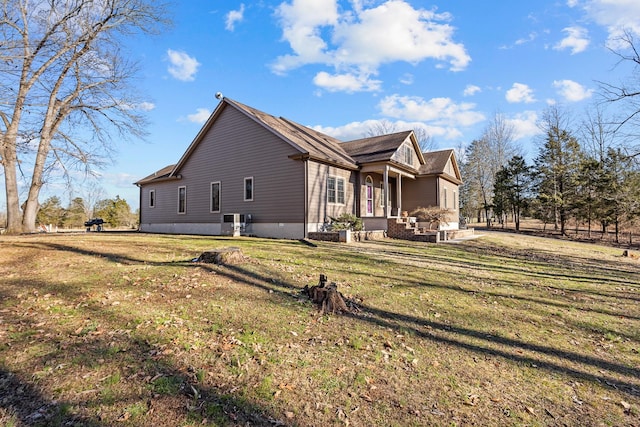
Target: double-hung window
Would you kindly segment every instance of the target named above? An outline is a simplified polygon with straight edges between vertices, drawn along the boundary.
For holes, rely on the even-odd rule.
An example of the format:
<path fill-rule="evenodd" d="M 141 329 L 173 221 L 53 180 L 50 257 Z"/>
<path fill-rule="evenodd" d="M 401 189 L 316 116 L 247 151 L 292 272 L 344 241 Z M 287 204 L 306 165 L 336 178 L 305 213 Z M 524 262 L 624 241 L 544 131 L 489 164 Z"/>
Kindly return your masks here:
<path fill-rule="evenodd" d="M 327 199 L 328 203 L 339 204 L 345 204 L 345 182 L 344 178 L 339 177 L 329 176 L 327 179 Z"/>
<path fill-rule="evenodd" d="M 212 182 L 210 190 L 210 213 L 220 213 L 220 200 L 221 186 L 220 182 Z"/>
<path fill-rule="evenodd" d="M 254 193 L 254 181 L 253 177 L 245 177 L 244 180 L 244 201 L 253 201 Z"/>
<path fill-rule="evenodd" d="M 411 165 L 413 164 L 413 146 L 409 145 L 404 145 L 404 155 L 405 159 L 404 159 L 406 164 Z"/>
<path fill-rule="evenodd" d="M 186 214 L 186 201 L 187 195 L 186 186 L 181 186 L 179 187 L 178 188 L 178 214 Z"/>

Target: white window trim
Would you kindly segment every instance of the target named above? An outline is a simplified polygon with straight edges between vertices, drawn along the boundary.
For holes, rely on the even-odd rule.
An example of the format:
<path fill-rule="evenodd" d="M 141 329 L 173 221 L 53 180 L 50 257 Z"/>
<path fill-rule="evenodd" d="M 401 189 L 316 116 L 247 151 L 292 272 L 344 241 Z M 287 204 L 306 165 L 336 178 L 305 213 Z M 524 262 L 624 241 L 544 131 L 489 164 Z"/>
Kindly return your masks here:
<path fill-rule="evenodd" d="M 155 208 L 157 202 L 156 199 L 156 194 L 155 189 L 150 189 L 149 192 L 148 207 L 151 208 Z"/>
<path fill-rule="evenodd" d="M 187 187 L 185 186 L 179 186 L 178 189 L 177 211 L 178 215 L 182 215 L 186 214 L 187 210 Z M 180 190 L 184 188 L 184 210 L 182 213 L 180 210 Z"/>
<path fill-rule="evenodd" d="M 333 205 L 342 205 L 342 206 L 346 204 L 346 181 L 344 177 L 337 176 L 331 175 L 327 175 L 327 190 L 326 199 L 328 204 Z M 335 202 L 329 202 L 329 191 L 328 180 L 333 178 L 335 181 L 335 189 L 334 187 L 335 195 Z M 338 181 L 342 181 L 343 195 L 343 200 L 341 203 L 339 200 L 338 193 L 339 195 L 338 188 Z"/>
<path fill-rule="evenodd" d="M 215 181 L 210 183 L 210 213 L 220 213 L 221 211 L 221 182 L 219 181 Z M 212 207 L 213 201 L 213 188 L 214 184 L 218 184 L 218 210 L 213 210 L 213 205 Z"/>
<path fill-rule="evenodd" d="M 249 177 L 245 177 L 243 181 L 243 200 L 246 201 L 252 201 L 254 200 L 255 192 L 255 181 L 253 176 Z M 248 180 L 251 180 L 251 198 L 249 199 L 246 198 L 246 185 Z"/>
<path fill-rule="evenodd" d="M 404 162 L 412 167 L 413 163 L 413 155 L 414 157 L 413 149 L 413 145 L 411 144 L 407 144 L 403 147 L 405 148 L 404 153 Z"/>

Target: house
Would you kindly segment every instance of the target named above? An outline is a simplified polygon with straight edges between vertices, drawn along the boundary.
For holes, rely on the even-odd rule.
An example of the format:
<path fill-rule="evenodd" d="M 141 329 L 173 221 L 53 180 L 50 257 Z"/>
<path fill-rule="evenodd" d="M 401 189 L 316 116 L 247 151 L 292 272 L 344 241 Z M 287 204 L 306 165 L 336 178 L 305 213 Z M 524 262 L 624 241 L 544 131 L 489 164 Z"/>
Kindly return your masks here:
<path fill-rule="evenodd" d="M 447 228 L 456 229 L 458 222 L 458 187 L 462 182 L 453 150 L 422 153 L 413 130 L 343 142 L 287 119 L 270 115 L 228 98 L 223 98 L 177 163 L 165 167 L 135 183 L 140 189 L 140 230 L 144 232 L 219 235 L 242 233 L 255 236 L 298 239 L 325 229 L 330 219 L 348 213 L 361 217 L 367 230 L 387 230 L 388 222 L 418 207 L 439 206 L 451 210 Z"/>

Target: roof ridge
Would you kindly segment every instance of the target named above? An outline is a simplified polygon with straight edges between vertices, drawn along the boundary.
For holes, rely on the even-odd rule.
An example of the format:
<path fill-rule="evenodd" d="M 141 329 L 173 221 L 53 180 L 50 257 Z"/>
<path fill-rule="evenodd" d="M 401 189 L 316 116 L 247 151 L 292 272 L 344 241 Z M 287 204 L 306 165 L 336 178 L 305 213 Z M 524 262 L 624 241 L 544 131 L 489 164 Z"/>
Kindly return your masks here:
<path fill-rule="evenodd" d="M 352 157 L 339 145 L 343 143 L 330 136 L 300 124 L 292 120 L 280 116 L 280 119 L 297 130 L 305 134 L 309 137 L 318 142 L 324 147 L 329 149 L 334 153 L 340 156 L 347 161 L 354 164 L 356 163 Z M 334 139 L 338 142 L 336 143 L 326 138 Z"/>

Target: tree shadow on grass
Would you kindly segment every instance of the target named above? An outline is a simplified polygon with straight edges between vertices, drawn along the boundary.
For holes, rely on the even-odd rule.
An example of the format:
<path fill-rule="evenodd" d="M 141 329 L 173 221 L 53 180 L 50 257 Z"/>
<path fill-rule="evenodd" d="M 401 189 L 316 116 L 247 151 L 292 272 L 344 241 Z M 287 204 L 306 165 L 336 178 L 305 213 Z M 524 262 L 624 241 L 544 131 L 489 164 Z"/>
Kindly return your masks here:
<path fill-rule="evenodd" d="M 452 326 L 398 313 L 389 312 L 378 308 L 363 306 L 363 310 L 371 315 L 367 316 L 355 316 L 354 318 L 362 321 L 396 329 L 404 329 L 408 328 L 418 336 L 422 338 L 458 346 L 471 351 L 499 356 L 519 362 L 532 364 L 548 370 L 560 372 L 577 377 L 615 386 L 634 396 L 640 395 L 640 385 L 627 381 L 617 380 L 610 376 L 593 374 L 579 369 L 562 365 L 559 361 L 546 361 L 535 355 L 570 361 L 575 364 L 583 365 L 633 378 L 640 378 L 640 370 L 601 359 L 553 348 L 511 339 L 482 331 Z M 97 251 L 88 251 L 71 246 L 56 244 L 47 244 L 56 249 L 76 252 L 86 255 L 101 256 L 115 262 L 164 266 L 180 264 L 187 266 L 202 268 L 236 281 L 267 291 L 280 291 L 296 296 L 301 291 L 300 287 L 283 280 L 274 278 L 279 276 L 277 272 L 269 276 L 250 270 L 239 265 L 211 266 L 202 263 L 176 262 L 151 262 L 129 257 Z M 470 338 L 486 343 L 486 346 L 464 342 L 462 338 Z M 458 287 L 443 286 L 447 289 L 458 292 L 470 292 Z M 425 328 L 441 332 L 438 336 L 425 331 Z M 519 350 L 529 352 L 531 356 L 518 355 Z M 536 303 L 547 304 L 549 301 L 534 299 Z M 491 348 L 490 345 L 498 345 L 506 349 Z M 615 315 L 615 313 L 604 312 L 603 314 Z M 441 285 L 426 285 L 440 287 Z"/>
<path fill-rule="evenodd" d="M 372 324 L 400 332 L 409 332 L 420 338 L 453 346 L 475 353 L 499 357 L 543 370 L 564 374 L 578 379 L 591 381 L 608 386 L 635 397 L 640 397 L 640 369 L 599 358 L 557 348 L 509 338 L 483 331 L 428 320 L 418 317 L 389 311 L 361 304 L 362 314 L 347 314 L 355 321 Z M 295 296 L 302 290 L 293 284 L 283 282 L 273 283 L 270 277 L 253 272 L 236 265 L 216 270 L 217 274 L 221 274 L 231 279 L 267 290 L 275 288 L 279 290 L 288 292 Z M 598 374 L 589 371 L 598 371 Z"/>
<path fill-rule="evenodd" d="M 43 394 L 33 382 L 10 370 L 0 364 L 0 407 L 4 409 L 5 417 L 0 417 L 0 422 L 5 421 L 6 425 L 10 425 L 13 421 L 16 425 L 39 426 L 66 425 L 80 425 L 90 427 L 98 427 L 104 425 L 97 417 L 89 418 L 70 413 L 71 404 L 67 401 L 50 399 Z"/>
<path fill-rule="evenodd" d="M 128 425 L 181 425 L 188 421 L 197 424 L 203 423 L 227 426 L 245 425 L 264 426 L 285 425 L 275 415 L 258 403 L 234 392 L 228 385 L 205 384 L 195 368 L 187 366 L 172 354 L 163 351 L 162 338 L 151 330 L 132 333 L 132 329 L 112 329 L 108 325 L 131 328 L 136 323 L 133 316 L 96 304 L 77 304 L 75 316 L 90 322 L 89 327 L 69 333 L 60 328 L 55 319 L 34 311 L 28 316 L 18 310 L 2 310 L 0 320 L 11 327 L 16 336 L 0 347 L 0 357 L 5 359 L 22 345 L 28 350 L 34 344 L 39 346 L 25 363 L 30 367 L 16 371 L 0 363 L 0 421 L 30 426 L 54 426 L 77 425 L 96 427 L 111 425 L 116 421 Z M 60 283 L 32 282 L 27 286 L 52 292 L 66 302 L 78 300 L 84 292 L 77 287 Z M 71 381 L 75 384 L 67 391 L 64 381 Z M 55 398 L 51 394 L 50 389 L 58 389 Z M 17 280 L 11 286 L 20 287 L 21 283 Z M 101 413 L 117 409 L 118 413 Z M 286 425 L 296 425 L 292 419 Z"/>
<path fill-rule="evenodd" d="M 355 321 L 392 329 L 401 333 L 409 332 L 421 339 L 445 344 L 477 354 L 497 357 L 534 367 L 542 371 L 558 373 L 582 380 L 586 380 L 605 385 L 634 397 L 640 397 L 640 369 L 595 357 L 520 340 L 512 339 L 484 331 L 461 327 L 441 322 L 434 322 L 423 318 L 363 305 L 361 314 L 347 315 Z M 202 268 L 236 281 L 268 292 L 277 291 L 298 298 L 302 287 L 280 278 L 278 270 L 269 271 L 262 265 L 259 270 L 239 265 L 211 266 L 186 262 L 152 262 L 128 256 L 98 251 L 89 251 L 68 245 L 52 244 L 50 248 L 86 255 L 103 257 L 112 262 L 162 266 L 179 265 Z M 222 423 L 233 425 L 242 419 L 257 425 L 270 425 L 274 420 L 264 408 L 248 403 L 241 398 L 214 388 L 196 387 L 203 400 L 215 407 L 223 408 L 224 419 Z M 160 373 L 162 377 L 173 378 L 181 385 L 179 399 L 186 403 L 191 402 L 192 396 L 187 395 L 194 380 L 189 374 L 166 358 L 149 357 L 152 351 L 145 341 L 129 341 L 130 346 L 140 359 L 134 366 L 154 376 Z M 18 405 L 6 405 L 12 412 L 22 414 L 20 420 L 28 424 L 29 409 L 22 410 Z M 108 346 L 108 342 L 96 343 L 97 351 L 89 357 L 100 357 Z M 37 390 L 27 379 L 21 379 L 19 384 L 25 384 Z M 100 426 L 100 420 L 87 419 L 88 423 L 93 422 Z M 54 403 L 55 413 L 63 412 L 63 407 L 57 408 Z M 82 351 L 82 347 L 75 347 L 72 351 Z M 234 408 L 240 408 L 239 412 L 228 412 Z M 99 312 L 91 315 L 106 315 Z M 50 402 L 41 398 L 46 405 Z M 459 289 L 449 289 L 455 291 L 464 291 Z"/>

